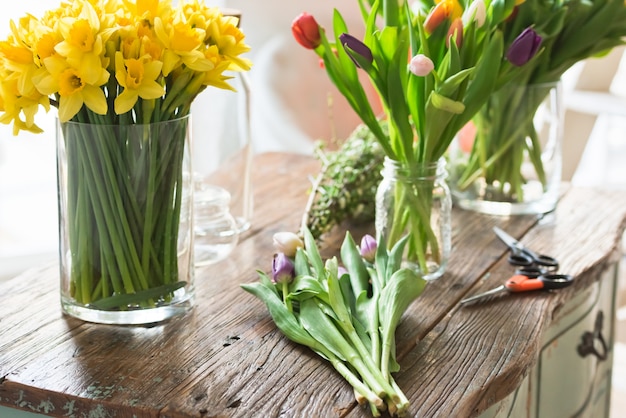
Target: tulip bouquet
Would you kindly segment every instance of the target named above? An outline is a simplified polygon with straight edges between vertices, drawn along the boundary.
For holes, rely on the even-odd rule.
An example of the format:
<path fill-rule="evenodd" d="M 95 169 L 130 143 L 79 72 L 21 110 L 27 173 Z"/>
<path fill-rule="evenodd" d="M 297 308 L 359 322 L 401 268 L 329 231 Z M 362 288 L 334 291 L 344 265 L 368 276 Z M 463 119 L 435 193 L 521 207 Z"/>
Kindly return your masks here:
<path fill-rule="evenodd" d="M 545 192 L 551 183 L 560 182 L 560 166 L 555 168 L 555 178 L 551 179 L 542 157 L 554 152 L 559 153 L 551 143 L 541 142 L 539 133 L 533 120 L 549 96 L 565 71 L 581 60 L 606 53 L 615 46 L 623 44 L 626 36 L 626 3 L 622 0 L 563 1 L 525 0 L 516 6 L 510 18 L 498 24 L 514 61 L 525 64 L 515 77 L 505 80 L 474 119 L 475 137 L 463 138 L 466 145 L 457 168 L 453 166 L 452 185 L 460 194 L 484 196 L 486 200 L 520 203 L 536 198 L 529 195 L 531 181 L 537 181 Z M 519 31 L 530 26 L 532 30 L 517 38 Z M 528 53 L 537 55 L 531 62 L 525 63 Z M 555 205 L 557 196 L 553 200 Z"/>
<path fill-rule="evenodd" d="M 64 162 L 59 168 L 61 227 L 61 255 L 62 275 L 70 275 L 69 297 L 78 304 L 105 309 L 126 309 L 130 306 L 149 306 L 169 298 L 174 290 L 187 284 L 178 277 L 177 252 L 180 219 L 190 214 L 190 202 L 183 201 L 184 182 L 183 167 L 191 103 L 207 86 L 230 89 L 228 71 L 244 71 L 250 69 L 250 62 L 239 55 L 249 50 L 235 17 L 222 15 L 219 9 L 206 6 L 201 0 L 179 1 L 175 8 L 169 1 L 69 0 L 38 18 L 28 15 L 11 24 L 11 35 L 0 43 L 0 122 L 13 125 L 15 135 L 21 130 L 41 132 L 34 119 L 39 109 L 58 108 L 59 152 Z"/>
<path fill-rule="evenodd" d="M 284 232 L 274 235 L 275 243 L 278 251 L 273 260 L 271 276 L 259 271 L 260 282 L 241 285 L 245 289 L 265 303 L 276 325 L 286 337 L 299 344 L 305 345 L 330 362 L 353 388 L 357 401 L 361 404 L 368 404 L 374 416 L 379 416 L 381 411 L 387 410 L 392 415 L 403 415 L 408 412 L 409 402 L 390 374 L 400 369 L 395 356 L 395 331 L 403 313 L 413 300 L 421 294 L 426 282 L 412 270 L 400 267 L 401 256 L 406 239 L 400 240 L 389 252 L 369 235 L 364 236 L 359 247 L 348 232 L 341 246 L 342 266 L 336 257 L 323 261 L 313 235 L 304 227 L 304 243 L 296 234 Z"/>
<path fill-rule="evenodd" d="M 443 156 L 458 130 L 464 126 L 484 104 L 495 87 L 516 74 L 519 66 L 504 55 L 504 37 L 499 25 L 511 16 L 515 0 L 474 1 L 442 0 L 436 4 L 428 0 L 416 1 L 411 7 L 406 0 L 359 0 L 365 24 L 365 33 L 363 40 L 351 35 L 339 10 L 334 13 L 332 38 L 309 14 L 303 13 L 294 20 L 291 31 L 301 45 L 314 51 L 323 61 L 323 65 L 329 77 L 379 142 L 387 158 L 398 163 L 409 178 L 420 177 L 423 167 L 438 162 Z M 441 247 L 430 223 L 433 186 L 416 187 L 397 184 L 389 228 L 378 233 L 385 234 L 388 245 L 393 246 L 407 232 L 409 236 L 406 258 L 425 274 L 429 271 L 427 257 L 431 257 L 437 266 L 442 262 Z M 358 70 L 365 71 L 379 96 L 384 115 L 376 115 L 357 74 Z M 380 121 L 384 118 L 388 122 L 388 133 L 381 130 Z"/>

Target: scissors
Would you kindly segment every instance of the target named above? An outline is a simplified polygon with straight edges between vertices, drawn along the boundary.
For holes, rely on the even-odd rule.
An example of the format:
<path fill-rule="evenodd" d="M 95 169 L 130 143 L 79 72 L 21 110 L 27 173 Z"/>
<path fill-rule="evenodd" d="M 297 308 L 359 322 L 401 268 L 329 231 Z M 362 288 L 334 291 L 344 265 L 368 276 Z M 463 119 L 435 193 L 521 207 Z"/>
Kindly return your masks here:
<path fill-rule="evenodd" d="M 536 253 L 527 248 L 514 238 L 498 227 L 494 227 L 493 229 L 497 236 L 510 248 L 511 252 L 508 258 L 508 262 L 513 265 L 518 266 L 529 267 L 534 265 L 543 266 L 551 270 L 557 270 L 559 266 L 558 260 L 550 256 Z"/>
<path fill-rule="evenodd" d="M 573 276 L 566 274 L 549 274 L 541 272 L 541 270 L 532 268 L 531 270 L 520 269 L 502 285 L 488 291 L 464 299 L 459 303 L 464 304 L 488 297 L 503 292 L 513 292 L 513 293 L 544 289 L 560 289 L 569 286 L 573 283 Z"/>

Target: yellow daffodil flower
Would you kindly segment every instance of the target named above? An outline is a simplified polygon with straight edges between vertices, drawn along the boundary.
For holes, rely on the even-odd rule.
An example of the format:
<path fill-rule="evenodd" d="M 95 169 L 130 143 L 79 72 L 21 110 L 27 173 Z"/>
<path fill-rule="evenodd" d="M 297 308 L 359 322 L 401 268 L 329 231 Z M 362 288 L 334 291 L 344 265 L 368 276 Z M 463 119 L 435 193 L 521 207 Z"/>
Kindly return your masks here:
<path fill-rule="evenodd" d="M 202 84 L 206 86 L 214 86 L 223 89 L 234 90 L 234 88 L 226 82 L 233 77 L 224 76 L 224 72 L 228 70 L 231 65 L 230 61 L 223 59 L 217 46 L 210 46 L 205 52 L 205 56 L 213 63 L 214 67 L 212 70 L 204 72 L 202 79 Z"/>
<path fill-rule="evenodd" d="M 38 133 L 43 132 L 35 123 L 34 117 L 37 111 L 40 106 L 48 110 L 50 105 L 48 97 L 40 94 L 36 89 L 30 90 L 27 94 L 23 94 L 20 90 L 19 85 L 20 81 L 18 77 L 5 67 L 0 67 L 0 94 L 0 123 L 9 124 L 13 123 L 13 134 L 16 135 L 22 130 Z"/>
<path fill-rule="evenodd" d="M 184 64 L 197 71 L 207 71 L 213 68 L 212 64 L 206 59 L 200 49 L 203 45 L 204 35 L 204 31 L 199 28 L 195 28 L 183 21 L 177 21 L 166 26 L 162 20 L 158 18 L 155 21 L 155 31 L 158 38 L 165 46 L 163 63 L 164 61 L 163 74 L 166 76 L 179 65 Z"/>
<path fill-rule="evenodd" d="M 121 114 L 130 111 L 136 103 L 139 97 L 148 100 L 156 99 L 165 95 L 165 90 L 163 86 L 156 81 L 160 75 L 163 64 L 159 61 L 152 61 L 148 56 L 138 59 L 124 59 L 122 52 L 117 52 L 115 57 L 116 71 L 115 75 L 119 85 L 124 89 L 116 98 L 114 104 L 116 113 Z"/>
<path fill-rule="evenodd" d="M 214 44 L 219 48 L 220 54 L 228 58 L 232 62 L 229 69 L 246 71 L 250 69 L 251 63 L 248 59 L 239 58 L 240 55 L 249 51 L 250 47 L 244 43 L 244 35 L 237 26 L 239 20 L 235 17 L 225 17 L 213 20 L 207 29 L 207 42 Z"/>
<path fill-rule="evenodd" d="M 108 81 L 109 73 L 101 68 L 91 69 L 85 73 L 68 65 L 67 61 L 59 57 L 51 57 L 44 60 L 45 66 L 33 78 L 36 87 L 43 95 L 59 95 L 59 105 L 58 116 L 62 122 L 70 120 L 82 108 L 83 104 L 96 113 L 102 115 L 107 113 L 107 104 L 104 92 L 100 86 L 104 85 Z"/>

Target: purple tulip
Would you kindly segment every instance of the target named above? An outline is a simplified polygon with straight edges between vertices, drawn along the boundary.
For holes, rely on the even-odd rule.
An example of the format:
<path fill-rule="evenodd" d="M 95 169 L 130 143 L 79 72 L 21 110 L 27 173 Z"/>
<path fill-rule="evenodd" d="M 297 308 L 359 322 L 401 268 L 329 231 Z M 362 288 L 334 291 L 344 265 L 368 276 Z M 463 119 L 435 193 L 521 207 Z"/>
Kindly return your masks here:
<path fill-rule="evenodd" d="M 542 38 L 530 27 L 524 30 L 511 44 L 506 54 L 507 60 L 516 66 L 522 66 L 535 56 L 541 44 Z"/>
<path fill-rule="evenodd" d="M 373 56 L 370 48 L 358 39 L 344 32 L 339 38 L 341 43 L 346 51 L 357 67 L 362 68 L 364 67 L 358 62 L 366 62 L 370 65 L 373 61 Z"/>
<path fill-rule="evenodd" d="M 363 258 L 370 263 L 374 262 L 377 249 L 377 243 L 375 239 L 371 235 L 367 234 L 362 237 L 360 247 L 360 253 Z"/>
<path fill-rule="evenodd" d="M 273 257 L 272 270 L 272 281 L 275 283 L 288 283 L 292 281 L 294 277 L 295 272 L 294 265 L 290 259 L 283 253 L 278 253 Z"/>

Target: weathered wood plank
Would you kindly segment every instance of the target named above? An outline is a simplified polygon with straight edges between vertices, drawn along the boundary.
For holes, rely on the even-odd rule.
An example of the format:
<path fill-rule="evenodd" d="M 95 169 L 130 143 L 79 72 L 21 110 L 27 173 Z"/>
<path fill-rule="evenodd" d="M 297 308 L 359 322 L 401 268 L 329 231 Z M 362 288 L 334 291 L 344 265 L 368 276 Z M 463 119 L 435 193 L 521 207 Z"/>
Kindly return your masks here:
<path fill-rule="evenodd" d="M 368 412 L 355 408 L 351 389 L 325 361 L 282 336 L 271 321 L 264 305 L 240 289 L 239 284 L 257 280 L 255 269 L 270 270 L 273 232 L 298 229 L 307 196 L 308 175 L 315 175 L 320 166 L 312 159 L 296 155 L 270 154 L 260 157 L 255 167 L 255 213 L 252 226 L 229 259 L 197 271 L 195 309 L 186 316 L 152 327 L 124 327 L 90 324 L 62 316 L 58 299 L 58 272 L 55 266 L 31 271 L 0 286 L 0 318 L 3 337 L 0 341 L 0 404 L 45 412 L 53 416 L 98 414 L 119 417 L 264 417 L 369 416 Z M 438 280 L 429 284 L 423 295 L 409 308 L 397 333 L 402 369 L 397 380 L 413 402 L 412 412 L 420 416 L 464 416 L 477 413 L 508 394 L 534 364 L 540 334 L 559 305 L 596 278 L 595 272 L 613 261 L 626 213 L 626 196 L 573 189 L 564 196 L 553 221 L 539 221 L 533 217 L 491 217 L 454 210 L 453 251 L 448 271 Z M 512 269 L 501 259 L 507 250 L 490 229 L 496 224 L 539 251 L 550 253 L 560 258 L 564 270 L 581 277 L 574 287 L 553 294 L 513 295 L 484 304 L 458 309 L 459 299 L 500 283 Z M 344 232 L 340 230 L 326 238 L 325 254 L 337 254 Z M 372 227 L 367 225 L 354 228 L 355 239 Z M 479 280 L 488 269 L 492 275 L 486 280 Z"/>

